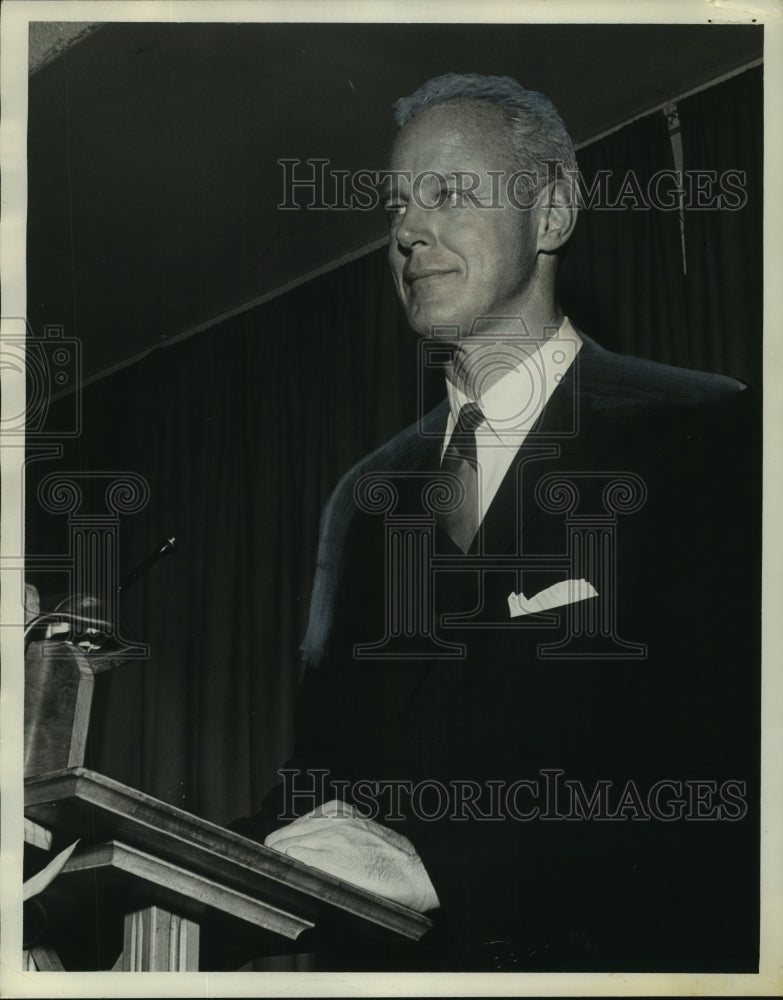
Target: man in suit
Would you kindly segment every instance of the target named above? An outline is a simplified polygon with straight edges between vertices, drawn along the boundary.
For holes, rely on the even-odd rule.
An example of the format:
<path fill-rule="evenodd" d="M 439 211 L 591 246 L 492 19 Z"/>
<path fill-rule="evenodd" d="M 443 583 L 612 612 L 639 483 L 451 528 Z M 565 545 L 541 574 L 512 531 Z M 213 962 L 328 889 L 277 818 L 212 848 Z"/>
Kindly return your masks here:
<path fill-rule="evenodd" d="M 400 129 L 393 148 L 388 198 L 391 273 L 409 322 L 445 365 L 447 398 L 440 406 L 356 466 L 338 485 L 324 512 L 305 652 L 308 667 L 297 712 L 297 753 L 284 782 L 258 815 L 236 827 L 297 859 L 436 917 L 445 944 L 431 967 L 505 970 L 750 971 L 757 960 L 757 577 L 753 465 L 749 393 L 737 381 L 610 354 L 572 326 L 557 304 L 557 263 L 576 222 L 572 144 L 551 102 L 510 79 L 448 74 L 395 105 Z"/>

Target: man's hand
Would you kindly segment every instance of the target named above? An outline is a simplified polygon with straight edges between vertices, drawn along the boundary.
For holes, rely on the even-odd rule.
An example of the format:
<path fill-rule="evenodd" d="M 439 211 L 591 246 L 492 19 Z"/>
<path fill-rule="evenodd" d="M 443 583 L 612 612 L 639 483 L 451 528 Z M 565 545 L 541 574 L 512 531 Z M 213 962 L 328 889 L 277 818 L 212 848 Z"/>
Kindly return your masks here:
<path fill-rule="evenodd" d="M 338 800 L 332 800 L 269 835 L 264 845 L 313 867 L 420 912 L 436 908 L 439 904 L 438 897 L 420 858 L 407 838 L 371 820 L 364 818 L 351 806 Z"/>

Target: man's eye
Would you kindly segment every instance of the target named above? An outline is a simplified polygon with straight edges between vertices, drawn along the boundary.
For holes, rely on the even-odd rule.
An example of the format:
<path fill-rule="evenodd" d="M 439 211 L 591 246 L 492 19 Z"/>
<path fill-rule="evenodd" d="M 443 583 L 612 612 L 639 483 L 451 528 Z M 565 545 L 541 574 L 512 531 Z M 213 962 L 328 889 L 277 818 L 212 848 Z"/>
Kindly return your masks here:
<path fill-rule="evenodd" d="M 461 192 L 457 189 L 445 188 L 440 191 L 438 202 L 438 207 L 453 208 L 461 207 L 462 203 L 462 199 Z"/>
<path fill-rule="evenodd" d="M 401 217 L 405 209 L 405 205 L 397 203 L 390 203 L 385 206 L 385 212 L 390 223 L 393 223 Z"/>

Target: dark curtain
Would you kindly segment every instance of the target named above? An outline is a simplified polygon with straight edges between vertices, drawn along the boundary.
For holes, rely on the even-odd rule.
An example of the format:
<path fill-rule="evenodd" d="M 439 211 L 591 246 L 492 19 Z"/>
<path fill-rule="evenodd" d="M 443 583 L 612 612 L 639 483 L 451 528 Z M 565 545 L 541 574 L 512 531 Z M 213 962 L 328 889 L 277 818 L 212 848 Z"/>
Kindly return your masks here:
<path fill-rule="evenodd" d="M 93 710 L 89 767 L 220 823 L 257 808 L 290 750 L 290 727 L 312 579 L 320 509 L 342 471 L 417 416 L 416 340 L 401 317 L 382 250 L 336 270 L 288 294 L 165 349 L 84 390 L 84 433 L 59 462 L 35 461 L 28 469 L 28 551 L 62 553 L 68 536 L 65 516 L 44 518 L 36 499 L 36 483 L 51 471 L 132 471 L 147 478 L 151 496 L 145 511 L 123 518 L 120 531 L 122 576 L 141 561 L 165 536 L 176 535 L 178 551 L 153 567 L 122 599 L 125 632 L 151 645 L 149 662 L 130 662 L 98 677 Z M 101 486 L 85 479 L 85 513 L 102 512 Z M 44 597 L 64 584 L 40 573 L 33 577 Z"/>
<path fill-rule="evenodd" d="M 608 196 L 582 212 L 562 266 L 561 295 L 565 311 L 579 326 L 609 348 L 671 364 L 730 375 L 761 389 L 763 152 L 763 70 L 759 66 L 677 103 L 685 173 L 683 217 L 685 256 L 683 260 L 679 211 L 675 209 L 674 182 L 665 176 L 655 181 L 658 172 L 673 170 L 673 156 L 664 114 L 655 112 L 580 150 L 577 158 L 588 192 L 600 171 L 609 171 Z"/>
<path fill-rule="evenodd" d="M 152 647 L 149 661 L 124 665 L 97 678 L 88 766 L 221 824 L 257 809 L 290 750 L 291 726 L 321 506 L 340 476 L 352 463 L 417 417 L 419 394 L 417 342 L 399 312 L 382 249 L 191 338 L 157 352 L 83 390 L 84 432 L 59 461 L 33 460 L 28 469 L 28 552 L 61 554 L 68 545 L 65 517 L 44 517 L 35 496 L 37 480 L 52 470 L 134 472 L 147 478 L 152 496 L 145 511 L 123 519 L 120 532 L 122 572 L 132 569 L 168 534 L 177 536 L 179 548 L 128 592 L 122 606 L 127 628 Z M 678 213 L 642 209 L 585 211 L 565 261 L 563 298 L 566 311 L 584 331 L 611 348 L 667 362 L 743 375 L 758 371 L 760 351 L 760 227 L 754 221 L 760 210 L 760 74 L 749 73 L 682 103 L 683 142 L 694 167 L 718 169 L 747 165 L 751 196 L 744 211 L 687 213 L 688 269 L 684 277 Z M 663 115 L 654 114 L 581 151 L 580 161 L 588 180 L 600 169 L 612 170 L 614 196 L 627 171 L 633 169 L 644 190 L 652 173 L 673 166 Z M 32 575 L 45 600 L 58 586 L 49 574 Z M 428 405 L 440 394 L 439 379 L 429 379 L 424 390 Z"/>
<path fill-rule="evenodd" d="M 725 198 L 721 208 L 702 196 L 702 209 L 695 202 L 685 213 L 687 270 L 686 297 L 688 323 L 693 347 L 694 366 L 733 374 L 759 390 L 761 386 L 763 178 L 763 67 L 759 66 L 678 103 L 685 166 L 717 173 L 719 197 Z M 731 180 L 739 173 L 740 181 Z"/>
<path fill-rule="evenodd" d="M 685 367 L 692 367 L 692 354 L 687 333 L 679 211 L 654 208 L 653 179 L 658 172 L 674 168 L 672 148 L 664 115 L 655 112 L 580 150 L 577 157 L 586 192 L 597 191 L 596 200 L 582 211 L 563 263 L 561 293 L 564 309 L 577 326 L 611 349 Z M 666 197 L 667 185 L 660 183 L 661 198 Z"/>

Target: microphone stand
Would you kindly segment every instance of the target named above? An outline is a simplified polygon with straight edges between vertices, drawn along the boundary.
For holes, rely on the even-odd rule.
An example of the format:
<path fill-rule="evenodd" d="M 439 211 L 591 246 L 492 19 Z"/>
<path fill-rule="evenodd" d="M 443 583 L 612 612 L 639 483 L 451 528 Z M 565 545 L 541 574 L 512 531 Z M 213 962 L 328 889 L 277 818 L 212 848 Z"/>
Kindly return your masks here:
<path fill-rule="evenodd" d="M 176 537 L 165 538 L 162 543 L 144 560 L 121 581 L 117 588 L 117 593 L 120 594 L 126 591 L 156 563 L 165 556 L 176 551 Z"/>

